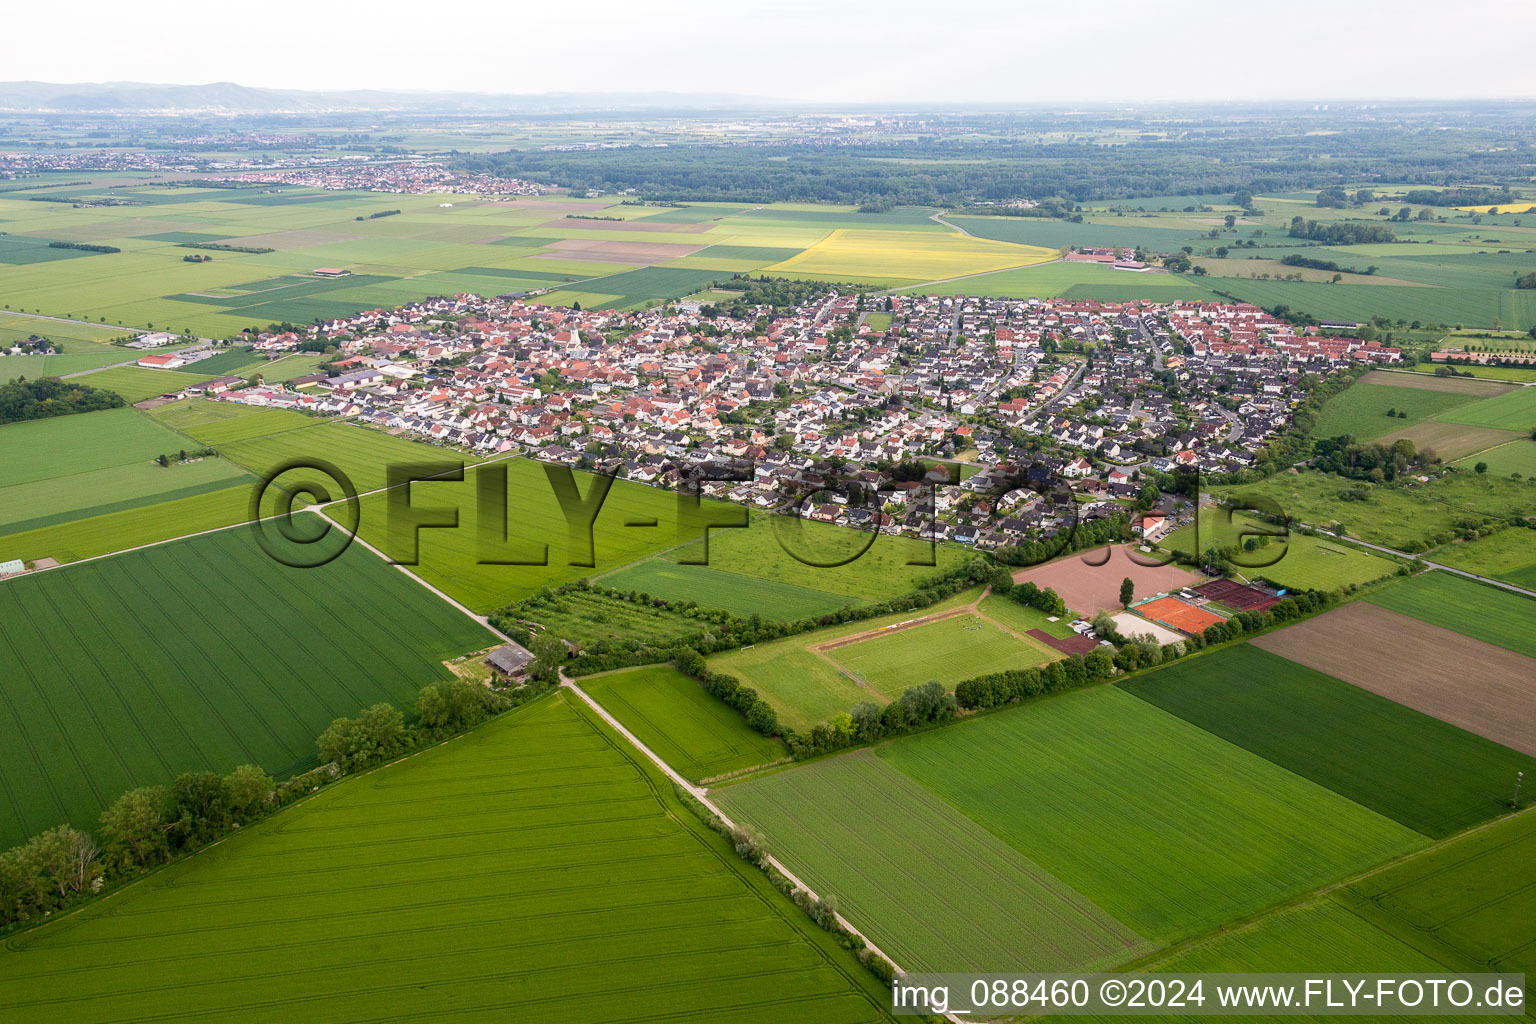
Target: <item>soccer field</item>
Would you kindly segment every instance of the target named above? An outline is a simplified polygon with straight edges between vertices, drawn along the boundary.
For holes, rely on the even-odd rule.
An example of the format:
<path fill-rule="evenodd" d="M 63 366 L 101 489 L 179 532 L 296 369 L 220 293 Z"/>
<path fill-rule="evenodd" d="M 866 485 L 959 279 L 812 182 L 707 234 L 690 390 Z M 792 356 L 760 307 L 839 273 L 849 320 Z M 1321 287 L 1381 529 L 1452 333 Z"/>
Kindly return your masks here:
<path fill-rule="evenodd" d="M 0 646 L 7 668 L 0 704 L 0 847 L 63 822 L 90 827 L 103 807 L 136 786 L 168 781 L 179 772 L 255 763 L 278 775 L 314 764 L 316 736 L 335 718 L 383 700 L 406 706 L 424 685 L 451 676 L 441 660 L 492 644 L 493 635 L 358 545 L 321 569 L 297 570 L 279 565 L 262 552 L 245 527 L 0 582 Z"/>
<path fill-rule="evenodd" d="M 444 745 L 330 788 L 62 921 L 47 924 L 0 950 L 0 1016 L 12 1024 L 155 1017 L 261 1023 L 282 1019 L 709 1021 L 789 1020 L 828 1024 L 886 1021 L 886 996 L 870 974 L 673 798 L 671 786 L 591 714 L 557 693 Z M 148 964 L 174 965 L 175 983 Z"/>
<path fill-rule="evenodd" d="M 848 645 L 828 648 L 826 654 L 874 687 L 893 695 L 908 687 L 936 679 L 950 689 L 959 681 L 985 674 L 1040 665 L 1055 659 L 1060 655 L 1032 641 L 1021 639 L 991 623 L 966 614 L 907 629 L 896 630 Z"/>

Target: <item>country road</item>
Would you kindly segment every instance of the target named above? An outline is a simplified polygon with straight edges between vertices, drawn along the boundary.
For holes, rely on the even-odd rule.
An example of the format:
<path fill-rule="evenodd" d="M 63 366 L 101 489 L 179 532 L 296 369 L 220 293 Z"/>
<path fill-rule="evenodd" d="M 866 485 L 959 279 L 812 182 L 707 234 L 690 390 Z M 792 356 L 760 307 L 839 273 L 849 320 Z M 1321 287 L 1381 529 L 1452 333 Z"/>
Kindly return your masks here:
<path fill-rule="evenodd" d="M 1400 558 L 1411 560 L 1429 568 L 1443 571 L 1484 583 L 1529 597 L 1536 598 L 1536 592 L 1492 578 L 1432 561 L 1420 555 L 1408 553 L 1339 534 L 1313 525 L 1298 522 L 1297 525 L 1342 542 L 1348 543 Z"/>

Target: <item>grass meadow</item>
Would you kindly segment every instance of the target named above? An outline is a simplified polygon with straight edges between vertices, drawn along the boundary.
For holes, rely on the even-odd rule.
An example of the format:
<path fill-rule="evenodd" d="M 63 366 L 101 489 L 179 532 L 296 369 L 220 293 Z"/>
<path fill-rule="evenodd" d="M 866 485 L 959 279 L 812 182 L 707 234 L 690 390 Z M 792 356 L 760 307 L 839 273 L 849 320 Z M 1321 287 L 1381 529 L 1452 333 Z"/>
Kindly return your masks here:
<path fill-rule="evenodd" d="M 430 465 L 436 473 L 478 463 L 478 458 L 344 422 L 306 420 L 307 426 L 216 445 L 222 456 L 262 476 L 293 460 L 320 459 L 330 462 L 348 476 L 359 494 L 386 488 L 391 466 Z M 337 485 L 324 480 L 333 501 L 342 495 Z M 286 486 L 295 481 L 285 474 L 277 482 Z M 306 478 L 320 479 L 320 475 L 311 471 Z"/>
<path fill-rule="evenodd" d="M 818 892 L 836 896 L 840 910 L 906 969 L 931 971 L 1090 970 L 1134 958 L 1146 945 L 1137 935 L 1066 884 L 870 751 L 857 751 L 724 787 L 714 793 L 726 813 L 761 830 L 770 849 Z"/>
<path fill-rule="evenodd" d="M 1319 415 L 1314 434 L 1321 437 L 1349 435 L 1360 441 L 1368 441 L 1399 430 L 1476 401 L 1475 396 L 1427 389 L 1399 387 L 1357 382 L 1327 402 Z M 1406 417 L 1387 414 L 1406 413 Z"/>
<path fill-rule="evenodd" d="M 1508 582 L 1532 590 L 1536 590 L 1536 534 L 1520 529 L 1507 529 L 1473 541 L 1456 543 L 1436 549 L 1430 557 L 1434 561 L 1456 568 Z"/>
<path fill-rule="evenodd" d="M 1197 726 L 1431 838 L 1443 838 L 1505 812 L 1510 780 L 1517 770 L 1536 770 L 1531 758 L 1398 703 L 1244 643 L 1174 664 L 1121 683 L 1121 688 Z"/>
<path fill-rule="evenodd" d="M 772 1017 L 821 1024 L 886 1021 L 886 995 L 868 972 L 674 799 L 671 786 L 592 715 L 557 693 L 426 752 L 336 785 L 85 910 L 10 940 L 0 954 L 0 1015 L 17 1024 L 154 1015 L 184 1019 L 210 1014 L 229 1022 L 264 1022 L 283 1017 L 478 1020 L 489 1014 L 505 1018 L 735 1022 Z M 173 985 L 145 964 L 175 965 Z"/>
<path fill-rule="evenodd" d="M 79 383 L 113 392 L 121 396 L 126 402 L 135 403 L 164 394 L 177 392 L 188 386 L 212 379 L 207 375 L 190 372 L 148 369 L 136 366 L 118 366 L 97 371 L 72 379 Z"/>
<path fill-rule="evenodd" d="M 1528 656 L 1536 657 L 1536 600 L 1446 572 L 1431 572 L 1397 582 L 1372 594 L 1367 598 L 1371 603 Z"/>
<path fill-rule="evenodd" d="M 206 445 L 223 445 L 315 425 L 320 421 L 297 411 L 254 406 L 196 398 L 190 398 L 158 406 L 149 412 L 154 419 Z"/>
<path fill-rule="evenodd" d="M 624 567 L 600 578 L 603 585 L 623 590 L 633 590 L 670 600 L 692 600 L 704 607 L 722 609 L 740 617 L 757 614 L 769 619 L 795 620 L 829 614 L 849 605 L 864 603 L 840 594 L 833 594 L 772 579 L 763 579 L 706 565 L 684 565 L 659 556 Z"/>
<path fill-rule="evenodd" d="M 1154 941 L 1175 941 L 1291 898 L 1427 843 L 1420 834 L 1112 686 L 1070 692 L 880 746 L 877 753 L 1128 926 Z"/>
<path fill-rule="evenodd" d="M 1015 636 L 991 622 L 964 615 L 893 632 L 827 651 L 829 657 L 875 688 L 893 696 L 908 687 L 936 679 L 948 689 L 964 679 L 999 671 L 1040 665 L 1058 658 L 1059 654 L 1038 643 Z"/>
<path fill-rule="evenodd" d="M 1286 588 L 1330 590 L 1368 583 L 1392 574 L 1398 568 L 1392 560 L 1351 545 L 1325 537 L 1307 536 L 1294 530 L 1282 542 L 1275 540 L 1253 552 L 1244 552 L 1238 557 L 1249 565 L 1235 565 L 1235 571 L 1247 579 L 1262 577 Z M 1207 506 L 1200 510 L 1198 546 L 1202 551 L 1212 546 L 1241 546 L 1247 539 L 1244 531 L 1267 534 L 1275 527 L 1240 513 L 1234 513 L 1229 522 L 1225 513 L 1217 507 Z M 1196 548 L 1196 530 L 1193 525 L 1181 528 L 1159 542 L 1162 549 L 1192 551 Z"/>
<path fill-rule="evenodd" d="M 740 713 L 705 692 L 698 682 L 669 665 L 631 669 L 581 679 L 580 686 L 664 761 L 684 776 L 696 782 L 778 761 L 787 756 L 787 749 L 778 741 L 749 729 Z"/>
<path fill-rule="evenodd" d="M 1472 470 L 1480 463 L 1485 464 L 1485 472 L 1503 476 L 1519 476 L 1527 479 L 1536 477 L 1536 440 L 1527 437 L 1510 441 L 1462 459 L 1457 464 L 1460 468 Z"/>
<path fill-rule="evenodd" d="M 103 807 L 134 786 L 165 782 L 181 771 L 257 763 L 276 775 L 313 764 L 315 737 L 335 718 L 384 699 L 405 706 L 426 683 L 451 677 L 441 660 L 492 643 L 490 633 L 357 545 L 321 569 L 291 570 L 268 558 L 245 529 L 234 529 L 0 583 L 0 646 L 8 666 L 0 728 L 0 847 L 63 822 L 90 827 Z"/>

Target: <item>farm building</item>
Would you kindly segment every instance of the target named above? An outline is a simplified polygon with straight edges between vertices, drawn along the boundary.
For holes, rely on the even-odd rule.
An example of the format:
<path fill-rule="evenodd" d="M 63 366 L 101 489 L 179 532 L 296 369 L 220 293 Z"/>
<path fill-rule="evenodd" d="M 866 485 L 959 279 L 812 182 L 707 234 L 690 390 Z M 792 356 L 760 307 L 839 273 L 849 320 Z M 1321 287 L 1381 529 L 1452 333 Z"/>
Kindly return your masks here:
<path fill-rule="evenodd" d="M 137 366 L 153 369 L 175 369 L 186 365 L 186 360 L 178 353 L 152 354 L 141 358 L 137 362 Z"/>
<path fill-rule="evenodd" d="M 351 271 L 340 268 L 317 268 L 312 272 L 317 276 L 334 278 L 338 278 L 351 276 Z"/>
<path fill-rule="evenodd" d="M 522 679 L 528 666 L 533 660 L 533 654 L 518 644 L 509 643 L 498 648 L 486 657 L 485 663 L 496 672 L 510 679 Z"/>

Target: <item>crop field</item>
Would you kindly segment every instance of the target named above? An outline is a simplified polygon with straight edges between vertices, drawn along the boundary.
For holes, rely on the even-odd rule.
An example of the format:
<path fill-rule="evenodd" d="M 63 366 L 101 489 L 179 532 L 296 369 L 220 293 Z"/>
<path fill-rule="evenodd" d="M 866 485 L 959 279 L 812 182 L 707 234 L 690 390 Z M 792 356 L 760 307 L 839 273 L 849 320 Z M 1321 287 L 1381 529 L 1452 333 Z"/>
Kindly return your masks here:
<path fill-rule="evenodd" d="M 842 280 L 852 277 L 872 277 L 905 283 L 984 273 L 1049 261 L 1056 257 L 1054 250 L 979 239 L 955 239 L 947 233 L 856 230 L 839 228 L 799 255 L 765 268 L 768 273 Z"/>
<path fill-rule="evenodd" d="M 845 1024 L 886 1020 L 884 992 L 864 969 L 674 799 L 664 778 L 633 755 L 594 717 L 557 694 L 420 755 L 338 785 L 63 921 L 44 926 L 0 950 L 0 1014 L 15 1024 L 147 1015 L 259 1023 L 291 1015 L 337 1020 L 357 1016 L 466 1021 L 485 1015 L 567 1018 L 579 1004 L 581 1020 L 721 1021 L 736 1024 L 762 1018 Z M 145 963 L 175 963 L 177 983 L 169 985 Z M 288 952 L 274 961 L 274 943 Z"/>
<path fill-rule="evenodd" d="M 708 660 L 711 670 L 736 676 L 745 684 L 754 687 L 762 698 L 774 707 L 782 723 L 804 731 L 865 700 L 884 705 L 892 695 L 868 684 L 862 685 L 820 649 L 852 636 L 866 634 L 883 627 L 926 616 L 942 614 L 975 603 L 982 588 L 973 588 L 923 609 L 901 612 L 805 633 L 738 651 L 711 656 Z"/>
<path fill-rule="evenodd" d="M 1215 301 L 1219 298 L 1210 288 L 1187 276 L 1167 274 L 1139 274 L 1116 271 L 1102 265 L 1061 261 L 993 272 L 940 283 L 918 285 L 904 290 L 922 294 L 1018 297 L 1060 297 L 1085 300 L 1116 301 L 1144 298 L 1160 301 L 1187 299 Z"/>
<path fill-rule="evenodd" d="M 1120 585 L 1127 576 L 1133 580 L 1137 599 L 1174 590 L 1200 581 L 1203 577 L 1177 565 L 1147 565 L 1133 559 L 1131 545 L 1120 545 L 1067 555 L 1049 562 L 1014 573 L 1015 583 L 1032 582 L 1041 589 L 1052 588 L 1074 612 L 1090 617 L 1101 609 L 1118 610 Z M 1135 557 L 1156 562 L 1153 555 L 1136 551 Z"/>
<path fill-rule="evenodd" d="M 1399 549 L 1418 541 L 1423 542 L 1451 530 L 1455 523 L 1469 514 L 1498 516 L 1525 515 L 1536 509 L 1536 488 L 1524 482 L 1488 474 L 1459 473 L 1436 477 L 1428 484 L 1411 486 L 1373 485 L 1324 473 L 1305 471 L 1279 473 L 1258 483 L 1211 488 L 1216 497 L 1256 495 L 1271 497 L 1294 522 L 1329 528 L 1332 523 L 1341 522 L 1354 538 Z M 1365 492 L 1362 500 L 1339 501 L 1340 492 Z"/>
<path fill-rule="evenodd" d="M 1468 406 L 1441 413 L 1436 417 L 1442 420 L 1466 425 L 1524 432 L 1528 434 L 1536 428 L 1536 388 L 1523 387 Z"/>
<path fill-rule="evenodd" d="M 865 603 L 860 600 L 775 580 L 759 578 L 710 566 L 680 564 L 657 556 L 602 576 L 600 583 L 613 588 L 638 591 L 669 600 L 694 600 L 702 607 L 722 609 L 740 617 L 758 614 L 766 618 L 790 621 L 832 613 L 846 606 Z M 711 556 L 716 550 L 712 542 Z"/>
<path fill-rule="evenodd" d="M 1536 476 L 1536 441 L 1527 437 L 1508 441 L 1500 445 L 1482 450 L 1475 455 L 1463 459 L 1457 464 L 1464 469 L 1472 469 L 1479 463 L 1486 463 L 1486 472 L 1504 476 L 1518 476 L 1528 479 Z"/>
<path fill-rule="evenodd" d="M 247 520 L 251 488 L 249 484 L 168 500 L 162 495 L 152 503 L 18 532 L 0 539 L 0 548 L 6 556 L 31 561 L 48 556 L 60 562 L 77 561 L 235 524 Z"/>
<path fill-rule="evenodd" d="M 408 704 L 422 685 L 450 676 L 441 659 L 487 646 L 494 638 L 468 618 L 357 545 L 323 568 L 291 570 L 270 559 L 241 528 L 10 580 L 0 585 L 0 643 L 8 667 L 0 732 L 1 795 L 0 842 L 8 845 L 63 821 L 90 826 L 105 805 L 135 786 L 167 781 L 180 771 L 254 763 L 281 774 L 315 762 L 314 739 L 332 719 L 381 700 Z"/>
<path fill-rule="evenodd" d="M 1437 419 L 1422 422 L 1415 425 L 1375 439 L 1379 443 L 1387 443 L 1403 438 L 1411 442 L 1418 453 L 1432 453 L 1443 461 L 1452 462 L 1520 438 L 1519 432 L 1445 422 Z"/>
<path fill-rule="evenodd" d="M 258 407 L 229 402 L 218 402 L 200 398 L 189 398 L 161 405 L 149 411 L 149 415 L 158 421 L 206 445 L 222 445 L 318 424 L 316 419 L 293 410 Z"/>
<path fill-rule="evenodd" d="M 1513 816 L 1351 884 L 1338 898 L 1350 909 L 1387 932 L 1453 968 L 1527 973 L 1536 972 L 1536 885 L 1528 868 L 1536 851 L 1536 815 Z"/>
<path fill-rule="evenodd" d="M 877 753 L 1143 936 L 1161 942 L 1188 936 L 1306 892 L 1427 842 L 1419 834 L 1112 686 L 1067 693 L 883 745 Z"/>
<path fill-rule="evenodd" d="M 148 369 L 136 366 L 121 366 L 97 371 L 73 379 L 80 383 L 114 392 L 130 403 L 139 402 L 163 394 L 176 392 L 188 386 L 212 379 L 207 375 L 191 372 Z"/>
<path fill-rule="evenodd" d="M 224 489 L 249 478 L 241 468 L 216 457 L 162 466 L 153 461 L 162 453 L 173 457 L 190 446 L 185 439 L 133 409 L 111 409 L 82 414 L 13 423 L 0 428 L 0 479 L 8 482 L 0 488 L 0 534 L 13 534 L 145 505 Z"/>
<path fill-rule="evenodd" d="M 706 623 L 677 611 L 612 598 L 597 592 L 575 590 L 546 597 L 536 595 L 522 606 L 519 617 L 539 624 L 560 637 L 584 647 L 609 639 L 638 639 L 657 643 L 698 633 L 708 627 Z"/>
<path fill-rule="evenodd" d="M 424 465 L 433 467 L 433 472 L 445 472 L 478 462 L 479 458 L 348 423 L 303 418 L 307 426 L 220 444 L 217 449 L 228 459 L 261 476 L 293 460 L 318 459 L 329 461 L 349 477 L 359 494 L 387 487 L 389 467 L 399 465 Z M 339 486 L 323 480 L 333 500 L 341 496 Z M 292 483 L 292 477 L 282 476 L 278 483 Z M 319 471 L 312 471 L 308 476 L 319 479 Z"/>
<path fill-rule="evenodd" d="M 1462 366 L 1458 365 L 1456 369 L 1458 374 L 1469 372 L 1476 378 L 1524 383 L 1536 381 L 1536 367 L 1508 367 L 1473 365 Z M 1443 364 L 1428 363 L 1408 367 L 1411 371 L 1430 375 L 1434 374 Z"/>
<path fill-rule="evenodd" d="M 740 713 L 705 692 L 699 683 L 669 665 L 638 668 L 581 679 L 582 688 L 672 768 L 695 782 L 778 761 L 787 756 L 787 749 L 778 741 L 749 729 Z"/>
<path fill-rule="evenodd" d="M 1308 536 L 1293 530 L 1283 540 L 1271 540 L 1253 552 L 1243 552 L 1236 557 L 1244 564 L 1234 563 L 1235 571 L 1246 579 L 1263 578 L 1289 589 L 1316 589 L 1328 591 L 1352 585 L 1361 585 L 1389 575 L 1396 571 L 1396 563 L 1366 550 L 1324 537 Z M 1229 523 L 1225 512 L 1213 505 L 1200 509 L 1198 545 L 1201 552 L 1211 547 L 1241 546 L 1248 534 L 1244 531 L 1266 534 L 1277 528 L 1235 511 Z M 1161 549 L 1193 551 L 1196 547 L 1196 534 L 1193 525 L 1179 529 L 1159 542 Z"/>
<path fill-rule="evenodd" d="M 1377 605 L 1531 657 L 1536 657 L 1536 600 L 1445 572 L 1431 572 L 1400 581 L 1371 595 L 1368 600 Z"/>
<path fill-rule="evenodd" d="M 770 849 L 819 893 L 836 895 L 840 911 L 908 970 L 1090 970 L 1134 958 L 1145 944 L 1132 932 L 1067 885 L 871 752 L 859 751 L 718 789 L 714 795 L 728 814 L 761 830 Z"/>
<path fill-rule="evenodd" d="M 827 654 L 869 685 L 890 695 L 934 679 L 949 689 L 962 680 L 989 673 L 1040 665 L 1058 658 L 1057 654 L 1036 642 L 1016 636 L 994 624 L 967 614 L 876 636 L 847 645 L 826 649 Z"/>
<path fill-rule="evenodd" d="M 464 481 L 434 480 L 411 485 L 411 506 L 417 509 L 442 509 L 457 517 L 457 528 L 426 528 L 419 530 L 419 556 L 410 570 L 480 614 L 529 596 L 541 588 L 604 572 L 676 545 L 678 494 L 616 479 L 593 523 L 592 566 L 569 564 L 587 553 L 569 548 L 569 525 L 542 465 L 523 459 L 510 459 L 488 468 L 466 470 Z M 391 524 L 386 493 L 363 497 L 360 512 L 360 537 L 394 559 L 408 562 L 414 554 L 409 524 Z M 487 521 L 483 538 L 477 496 L 482 472 L 493 474 L 505 467 L 508 496 L 505 523 Z M 591 496 L 594 476 L 577 472 L 575 478 L 582 496 Z M 457 458 L 456 452 L 431 452 L 429 460 Z"/>
<path fill-rule="evenodd" d="M 10 311 L 0 311 L 0 352 L 34 336 L 50 339 L 57 351 L 54 355 L 0 356 L 0 383 L 22 377 L 30 379 L 84 372 L 135 358 L 137 353 L 110 345 L 110 340 L 122 332 L 92 325 L 62 322 L 19 315 Z"/>
<path fill-rule="evenodd" d="M 1536 723 L 1536 693 L 1528 683 L 1536 674 L 1536 659 L 1364 601 L 1355 601 L 1292 627 L 1254 638 L 1256 646 L 1363 688 L 1527 754 L 1536 754 L 1532 728 Z"/>
<path fill-rule="evenodd" d="M 1371 440 L 1400 430 L 1476 400 L 1473 396 L 1428 389 L 1421 389 L 1357 382 L 1325 403 L 1313 434 L 1322 437 L 1349 435 L 1361 441 Z M 1389 416 L 1389 412 L 1407 413 L 1407 417 Z"/>
<path fill-rule="evenodd" d="M 1197 726 L 1431 838 L 1442 838 L 1507 811 L 1509 782 L 1516 771 L 1536 769 L 1536 760 L 1413 709 L 1244 643 L 1174 664 L 1121 683 L 1121 688 Z"/>
<path fill-rule="evenodd" d="M 1517 529 L 1508 529 L 1474 541 L 1457 543 L 1436 549 L 1432 554 L 1433 561 L 1507 582 L 1536 591 L 1536 535 Z"/>
<path fill-rule="evenodd" d="M 872 533 L 788 516 L 753 514 L 746 528 L 711 529 L 708 536 L 707 563 L 711 568 L 859 600 L 879 601 L 908 593 L 932 577 L 955 568 L 974 556 L 962 546 Z M 697 541 L 664 555 L 675 562 L 705 558 L 704 542 Z"/>

